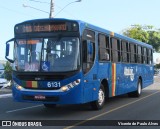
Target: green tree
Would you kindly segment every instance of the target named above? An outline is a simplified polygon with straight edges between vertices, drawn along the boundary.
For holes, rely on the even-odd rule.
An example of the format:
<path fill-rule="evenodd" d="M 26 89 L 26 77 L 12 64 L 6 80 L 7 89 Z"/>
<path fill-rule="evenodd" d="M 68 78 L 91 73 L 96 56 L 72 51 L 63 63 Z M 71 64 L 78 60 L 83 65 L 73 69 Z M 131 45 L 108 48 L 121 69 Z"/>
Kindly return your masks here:
<path fill-rule="evenodd" d="M 10 62 L 8 61 L 7 60 L 6 64 L 2 65 L 4 66 L 4 70 L 5 78 L 8 80 L 12 80 L 12 67 Z"/>
<path fill-rule="evenodd" d="M 154 26 L 148 25 L 144 26 L 140 25 L 136 24 L 138 25 L 134 25 L 129 28 L 128 28 L 123 31 L 123 35 L 126 35 L 127 36 L 135 39 L 149 44 L 152 45 L 155 50 L 155 51 L 159 52 L 160 50 L 160 30 L 158 30 L 154 29 Z"/>
<path fill-rule="evenodd" d="M 143 26 L 139 25 L 134 25 L 133 27 L 129 28 L 126 29 L 123 33 L 123 34 L 127 36 L 135 39 L 143 42 L 148 42 L 149 40 L 149 35 L 143 28 Z"/>
<path fill-rule="evenodd" d="M 148 31 L 149 35 L 149 40 L 148 44 L 152 45 L 154 47 L 155 51 L 160 52 L 160 32 L 158 31 Z"/>

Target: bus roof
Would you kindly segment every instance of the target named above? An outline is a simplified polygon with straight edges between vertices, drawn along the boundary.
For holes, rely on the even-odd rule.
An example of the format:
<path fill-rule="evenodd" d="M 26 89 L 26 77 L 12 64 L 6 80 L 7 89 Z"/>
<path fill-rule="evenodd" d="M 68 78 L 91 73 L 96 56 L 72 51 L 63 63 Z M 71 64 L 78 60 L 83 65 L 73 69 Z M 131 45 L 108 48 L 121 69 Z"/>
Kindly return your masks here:
<path fill-rule="evenodd" d="M 38 19 L 28 20 L 18 24 L 16 25 L 27 23 L 37 22 L 41 23 L 46 22 L 61 21 L 68 21 L 77 22 L 77 23 L 85 28 L 86 28 L 97 31 L 101 33 L 103 33 L 109 35 L 112 33 L 114 33 L 114 37 L 118 38 L 122 40 L 138 44 L 139 45 L 141 45 L 149 48 L 153 48 L 152 46 L 146 43 L 136 40 L 132 38 L 126 37 L 128 36 L 121 35 L 117 33 L 115 33 L 109 30 L 99 27 L 83 21 L 79 20 L 75 20 L 60 18 L 46 18 L 42 19 Z"/>

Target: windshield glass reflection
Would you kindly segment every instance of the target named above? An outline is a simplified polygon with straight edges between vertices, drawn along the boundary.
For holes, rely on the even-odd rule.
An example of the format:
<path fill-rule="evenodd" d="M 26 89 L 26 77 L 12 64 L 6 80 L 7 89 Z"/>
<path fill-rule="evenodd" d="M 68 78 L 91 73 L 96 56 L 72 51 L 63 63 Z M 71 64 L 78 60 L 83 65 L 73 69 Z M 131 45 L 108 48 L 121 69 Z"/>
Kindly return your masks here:
<path fill-rule="evenodd" d="M 21 39 L 17 40 L 15 44 L 15 54 L 14 70 L 21 71 L 32 71 L 39 72 L 37 71 L 50 72 L 56 72 L 71 71 L 76 70 L 78 69 L 80 65 L 79 50 L 79 39 L 75 37 L 63 37 L 59 39 L 55 38 L 49 38 L 41 39 L 43 38 L 35 39 L 31 39 L 27 40 Z"/>

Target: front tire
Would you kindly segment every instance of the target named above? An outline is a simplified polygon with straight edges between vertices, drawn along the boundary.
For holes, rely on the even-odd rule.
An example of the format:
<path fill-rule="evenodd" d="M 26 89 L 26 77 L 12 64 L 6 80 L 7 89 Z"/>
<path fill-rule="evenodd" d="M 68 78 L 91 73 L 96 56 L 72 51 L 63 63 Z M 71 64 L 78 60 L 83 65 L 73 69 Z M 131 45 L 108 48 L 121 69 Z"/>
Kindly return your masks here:
<path fill-rule="evenodd" d="M 92 109 L 97 110 L 99 110 L 103 108 L 105 101 L 105 90 L 103 85 L 101 84 L 98 94 L 98 100 L 91 102 L 91 105 Z"/>

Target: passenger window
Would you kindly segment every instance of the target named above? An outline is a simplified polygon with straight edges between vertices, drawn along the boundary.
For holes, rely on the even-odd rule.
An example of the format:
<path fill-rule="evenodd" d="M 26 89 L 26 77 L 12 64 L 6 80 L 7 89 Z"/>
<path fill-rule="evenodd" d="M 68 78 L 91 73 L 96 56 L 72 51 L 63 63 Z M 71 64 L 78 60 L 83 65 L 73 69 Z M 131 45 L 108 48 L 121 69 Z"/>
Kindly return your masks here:
<path fill-rule="evenodd" d="M 99 37 L 99 60 L 102 61 L 109 61 L 110 60 L 110 56 L 109 41 L 109 37 L 102 34 L 100 34 Z"/>
<path fill-rule="evenodd" d="M 118 39 L 112 38 L 111 39 L 111 44 L 112 52 L 111 53 L 112 57 L 112 61 L 115 62 L 120 62 L 121 60 L 120 56 L 121 58 L 120 47 L 120 41 Z"/>
<path fill-rule="evenodd" d="M 136 47 L 136 45 L 132 43 L 130 43 L 130 53 L 131 51 L 130 56 L 131 54 L 130 59 L 131 64 L 132 63 L 136 63 L 137 61 Z"/>
<path fill-rule="evenodd" d="M 143 63 L 146 64 L 147 62 L 147 49 L 145 48 L 143 48 Z"/>
<path fill-rule="evenodd" d="M 127 62 L 125 63 L 129 62 L 129 49 L 128 45 L 129 45 L 127 41 L 123 41 L 120 43 L 122 43 L 121 47 L 122 53 L 122 62 Z"/>
<path fill-rule="evenodd" d="M 142 63 L 142 50 L 141 46 L 138 46 L 138 61 L 137 59 L 138 63 Z"/>

